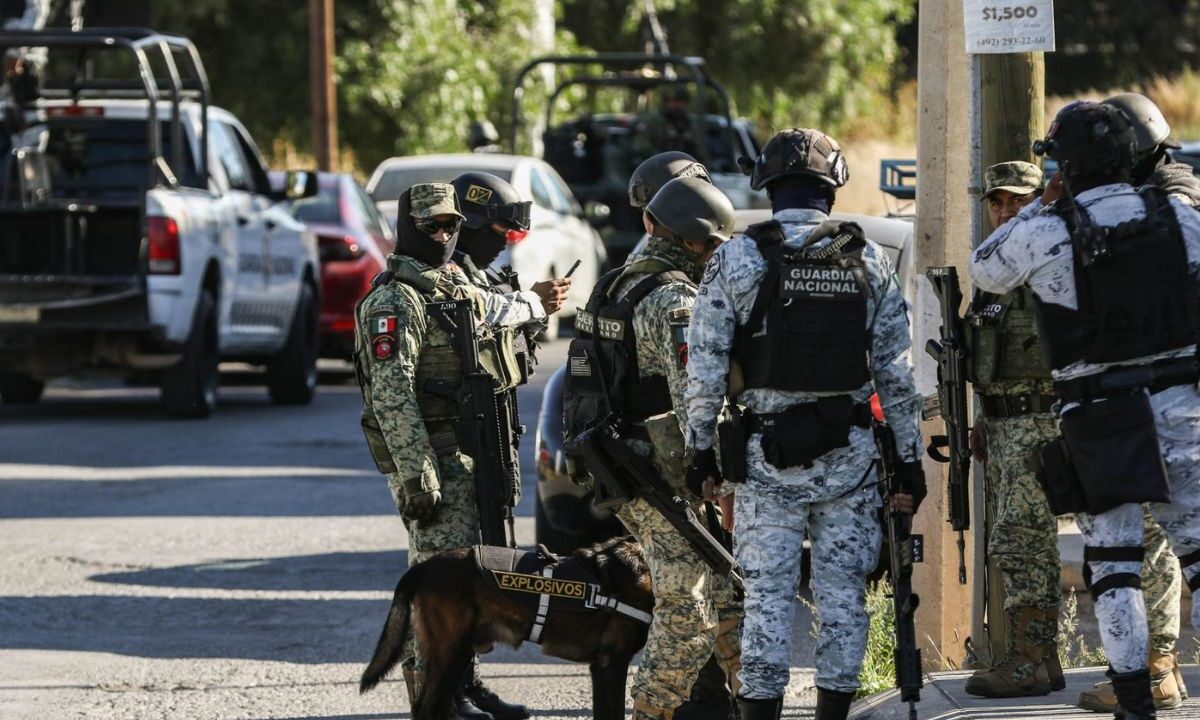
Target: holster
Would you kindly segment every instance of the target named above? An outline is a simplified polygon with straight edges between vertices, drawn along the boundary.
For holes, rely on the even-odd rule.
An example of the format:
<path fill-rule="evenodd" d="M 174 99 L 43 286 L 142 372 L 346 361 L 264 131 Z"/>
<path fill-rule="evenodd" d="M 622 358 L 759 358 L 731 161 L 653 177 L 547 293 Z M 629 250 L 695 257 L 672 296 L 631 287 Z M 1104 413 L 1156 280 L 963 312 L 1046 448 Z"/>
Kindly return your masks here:
<path fill-rule="evenodd" d="M 752 416 L 751 430 L 762 432 L 761 446 L 766 460 L 775 468 L 784 469 L 800 466 L 809 468 L 816 459 L 829 452 L 849 445 L 849 432 L 852 425 L 870 425 L 869 407 L 855 404 L 848 394 L 820 398 L 814 402 L 796 405 L 778 414 Z"/>
<path fill-rule="evenodd" d="M 1046 495 L 1052 514 L 1057 515 L 1073 514 L 1087 510 L 1087 500 L 1081 479 L 1071 460 L 1065 440 L 1060 438 L 1036 446 L 1029 457 L 1029 463 Z"/>
<path fill-rule="evenodd" d="M 1081 479 L 1089 513 L 1098 514 L 1127 503 L 1170 502 L 1170 486 L 1157 437 L 1154 415 L 1148 394 L 1139 390 L 1131 394 L 1110 396 L 1102 400 L 1085 401 L 1065 413 L 1061 419 L 1061 429 L 1071 460 Z"/>
<path fill-rule="evenodd" d="M 378 471 L 383 474 L 395 473 L 397 468 L 391 456 L 381 429 L 375 417 L 371 414 L 364 412 L 361 419 L 361 424 L 368 447 L 370 453 Z"/>
<path fill-rule="evenodd" d="M 717 432 L 719 457 L 724 482 L 743 483 L 747 480 L 747 464 L 746 451 L 748 435 L 745 419 L 737 405 L 731 405 L 729 411 L 718 424 Z"/>

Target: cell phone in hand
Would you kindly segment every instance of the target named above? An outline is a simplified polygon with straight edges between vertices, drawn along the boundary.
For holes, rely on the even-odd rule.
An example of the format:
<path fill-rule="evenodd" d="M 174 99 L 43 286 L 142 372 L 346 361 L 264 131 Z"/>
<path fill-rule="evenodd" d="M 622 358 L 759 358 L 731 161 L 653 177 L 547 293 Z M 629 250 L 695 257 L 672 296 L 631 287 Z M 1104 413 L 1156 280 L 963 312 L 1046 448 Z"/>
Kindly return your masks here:
<path fill-rule="evenodd" d="M 567 272 L 563 279 L 570 278 L 575 271 L 581 264 L 581 259 L 577 259 L 571 267 Z"/>

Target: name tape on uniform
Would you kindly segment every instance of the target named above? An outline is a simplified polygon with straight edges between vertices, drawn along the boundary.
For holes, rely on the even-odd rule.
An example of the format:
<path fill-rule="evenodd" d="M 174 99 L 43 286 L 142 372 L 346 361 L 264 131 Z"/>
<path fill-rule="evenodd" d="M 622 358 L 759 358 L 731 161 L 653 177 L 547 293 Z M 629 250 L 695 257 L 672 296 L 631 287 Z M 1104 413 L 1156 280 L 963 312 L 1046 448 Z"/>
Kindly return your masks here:
<path fill-rule="evenodd" d="M 854 269 L 837 267 L 820 267 L 803 265 L 786 268 L 780 279 L 781 284 L 780 289 L 782 298 L 817 298 L 843 300 L 857 300 L 862 296 Z"/>
<path fill-rule="evenodd" d="M 581 581 L 556 579 L 539 575 L 532 575 L 492 570 L 493 574 L 499 587 L 504 590 L 548 595 L 579 600 L 583 600 L 587 595 L 587 589 L 588 583 Z"/>
<path fill-rule="evenodd" d="M 1055 37 L 1053 0 L 964 0 L 964 20 L 967 54 L 994 54 L 1055 51 Z"/>

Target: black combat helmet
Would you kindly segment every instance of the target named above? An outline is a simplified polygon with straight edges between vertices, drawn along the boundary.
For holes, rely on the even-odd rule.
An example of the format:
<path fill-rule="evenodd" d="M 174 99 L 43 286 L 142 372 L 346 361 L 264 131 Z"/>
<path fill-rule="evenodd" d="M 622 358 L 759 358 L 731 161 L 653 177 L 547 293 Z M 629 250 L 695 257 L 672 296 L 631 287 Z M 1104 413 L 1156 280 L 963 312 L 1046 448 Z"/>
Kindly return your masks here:
<path fill-rule="evenodd" d="M 1048 156 L 1061 164 L 1063 176 L 1070 180 L 1084 179 L 1088 181 L 1121 181 L 1127 179 L 1134 166 L 1136 137 L 1131 121 L 1122 111 L 1110 105 L 1088 101 L 1077 101 L 1069 104 L 1059 111 L 1051 125 L 1045 138 L 1034 143 L 1033 150 L 1035 154 Z"/>
<path fill-rule="evenodd" d="M 697 242 L 709 240 L 727 241 L 732 234 L 734 223 L 734 209 L 728 198 L 708 181 L 693 177 L 670 179 L 654 196 L 645 209 L 655 223 L 688 241 Z"/>
<path fill-rule="evenodd" d="M 802 128 L 790 128 L 777 133 L 762 149 L 756 160 L 743 157 L 738 162 L 744 172 L 752 177 L 750 183 L 753 190 L 760 190 L 783 177 L 805 177 L 812 178 L 836 188 L 845 185 L 849 177 L 848 166 L 837 142 L 819 130 Z"/>
<path fill-rule="evenodd" d="M 513 230 L 526 231 L 529 227 L 531 202 L 522 200 L 521 196 L 511 184 L 492 174 L 480 172 L 467 172 L 454 179 L 452 183 L 459 199 L 461 210 L 465 218 L 463 223 L 466 227 L 478 229 L 497 222 Z"/>
<path fill-rule="evenodd" d="M 679 151 L 669 151 L 656 154 L 640 163 L 631 176 L 628 191 L 631 207 L 644 208 L 651 200 L 662 186 L 674 178 L 687 177 L 699 178 L 706 182 L 711 182 L 705 166 L 687 153 Z"/>
<path fill-rule="evenodd" d="M 1136 151 L 1138 158 L 1143 157 L 1155 151 L 1161 146 L 1178 149 L 1182 146 L 1171 135 L 1171 128 L 1158 106 L 1146 96 L 1136 93 L 1123 93 L 1104 99 L 1103 104 L 1115 107 L 1126 115 L 1132 123 L 1136 138 Z"/>

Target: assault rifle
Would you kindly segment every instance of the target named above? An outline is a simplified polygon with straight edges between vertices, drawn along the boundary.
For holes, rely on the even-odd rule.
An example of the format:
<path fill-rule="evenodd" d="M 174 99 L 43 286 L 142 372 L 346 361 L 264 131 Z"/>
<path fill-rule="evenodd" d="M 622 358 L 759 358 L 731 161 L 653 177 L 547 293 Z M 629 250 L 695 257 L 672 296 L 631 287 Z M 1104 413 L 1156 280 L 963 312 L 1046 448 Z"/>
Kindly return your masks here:
<path fill-rule="evenodd" d="M 745 590 L 736 560 L 730 555 L 723 542 L 713 536 L 697 516 L 688 503 L 663 480 L 651 461 L 635 452 L 619 438 L 615 427 L 610 423 L 602 423 L 571 440 L 569 451 L 582 457 L 596 484 L 597 505 L 611 506 L 640 497 L 644 499 L 664 517 L 688 542 L 716 574 L 728 578 L 739 592 Z"/>
<path fill-rule="evenodd" d="M 879 478 L 885 490 L 885 520 L 889 549 L 890 571 L 895 618 L 894 630 L 896 645 L 894 653 L 896 684 L 901 693 L 901 701 L 909 703 L 909 720 L 917 720 L 915 703 L 920 702 L 920 691 L 923 686 L 921 651 L 916 645 L 914 617 L 920 597 L 912 591 L 913 563 L 923 561 L 923 536 L 911 534 L 911 515 L 889 508 L 887 501 L 893 494 L 905 492 L 896 475 L 896 468 L 900 460 L 893 431 L 886 423 L 877 421 L 874 425 L 875 440 L 879 453 Z"/>
<path fill-rule="evenodd" d="M 967 359 L 962 321 L 957 314 L 962 298 L 956 267 L 929 267 L 925 272 L 939 299 L 942 319 L 940 342 L 930 338 L 925 349 L 938 363 L 938 388 L 937 393 L 940 413 L 946 428 L 946 435 L 933 437 L 927 450 L 931 458 L 950 465 L 947 496 L 951 528 L 958 532 L 959 580 L 961 584 L 966 584 L 966 566 L 964 532 L 970 528 L 970 517 L 968 487 L 971 459 L 968 436 L 969 432 L 966 389 Z M 942 449 L 948 449 L 948 455 L 943 453 Z"/>
<path fill-rule="evenodd" d="M 516 500 L 514 488 L 519 486 L 519 478 L 512 477 L 518 472 L 516 445 L 513 440 L 513 413 L 507 405 L 508 393 L 497 394 L 497 381 L 485 370 L 480 361 L 476 322 L 471 300 L 426 303 L 426 311 L 450 336 L 463 370 L 462 382 L 455 388 L 440 381 L 428 381 L 425 390 L 456 401 L 459 405 L 460 419 L 455 432 L 463 452 L 474 460 L 474 476 L 482 544 L 515 547 L 513 508 Z"/>

